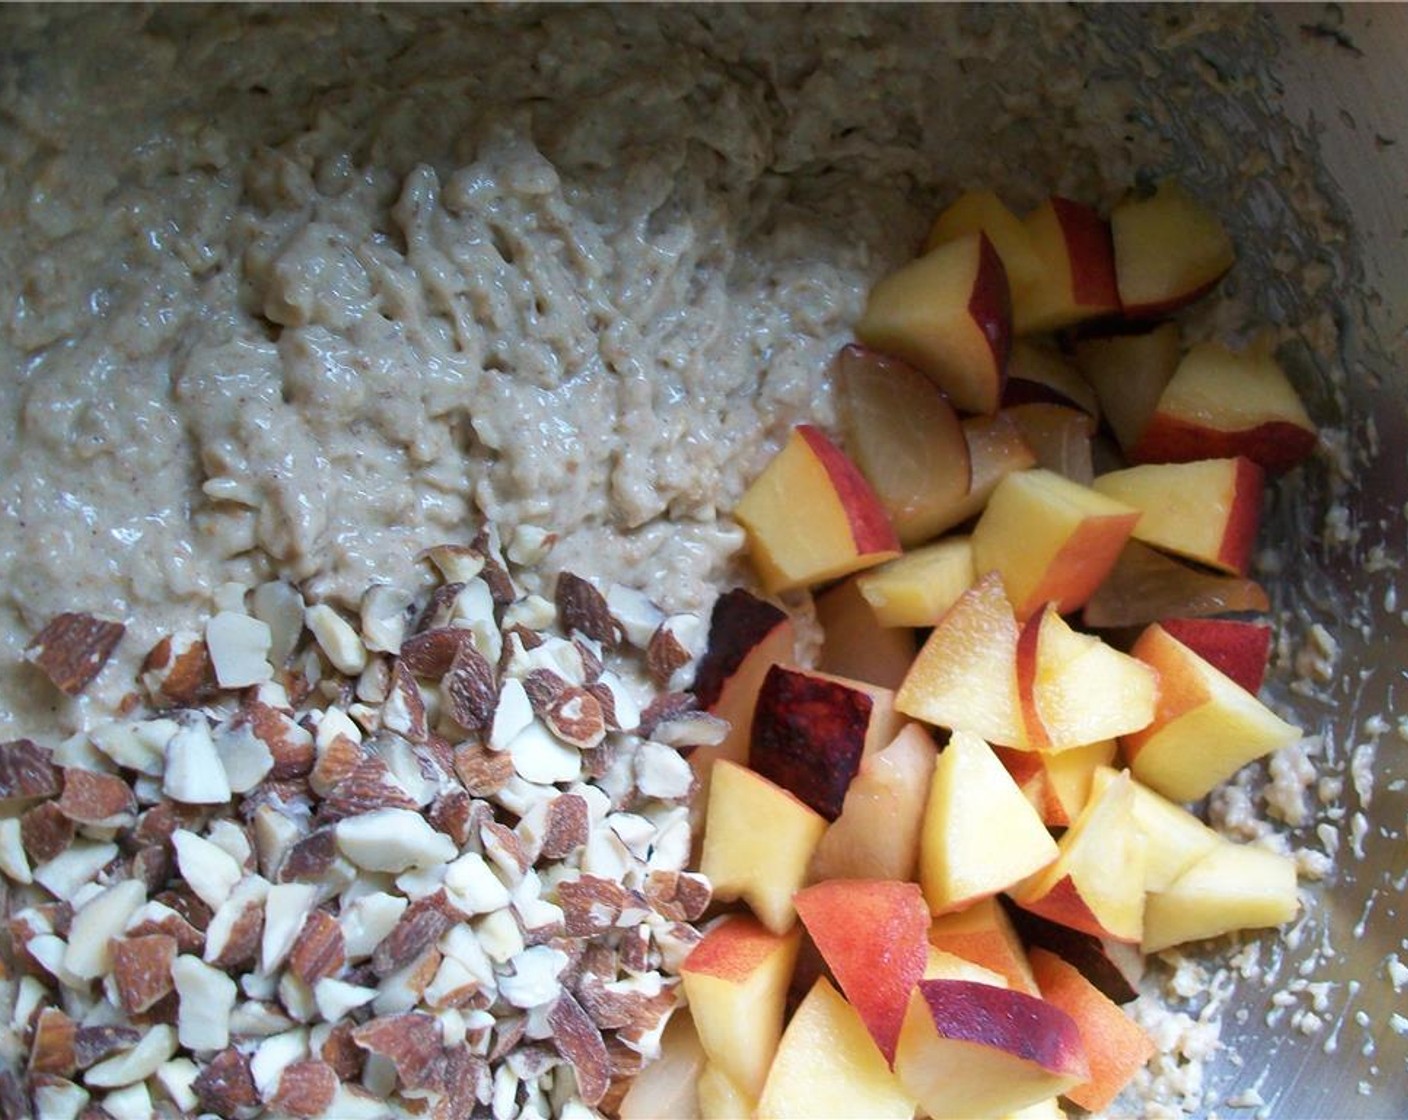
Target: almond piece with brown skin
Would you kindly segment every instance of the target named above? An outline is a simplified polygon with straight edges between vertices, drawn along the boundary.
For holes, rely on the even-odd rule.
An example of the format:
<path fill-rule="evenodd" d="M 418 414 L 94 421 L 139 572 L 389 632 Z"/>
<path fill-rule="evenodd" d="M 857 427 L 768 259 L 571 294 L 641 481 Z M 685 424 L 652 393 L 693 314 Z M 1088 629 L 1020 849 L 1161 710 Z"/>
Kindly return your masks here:
<path fill-rule="evenodd" d="M 200 1072 L 192 1086 L 203 1111 L 218 1117 L 235 1117 L 260 1106 L 261 1102 L 250 1069 L 250 1057 L 234 1047 L 227 1047 L 215 1055 Z"/>
<path fill-rule="evenodd" d="M 73 821 L 61 812 L 56 802 L 47 800 L 29 809 L 20 817 L 21 839 L 31 864 L 40 864 L 55 858 L 67 849 L 73 841 L 76 827 Z"/>
<path fill-rule="evenodd" d="M 311 988 L 320 979 L 337 976 L 346 963 L 345 941 L 339 921 L 325 910 L 315 910 L 307 916 L 288 957 L 288 970 Z"/>
<path fill-rule="evenodd" d="M 547 1017 L 552 1030 L 552 1043 L 573 1067 L 580 1096 L 587 1105 L 595 1105 L 601 1101 L 610 1084 L 610 1061 L 600 1032 L 580 1005 L 569 992 L 563 991 Z"/>
<path fill-rule="evenodd" d="M 293 1117 L 312 1118 L 325 1115 L 336 1097 L 339 1081 L 336 1071 L 323 1061 L 299 1061 L 291 1064 L 283 1070 L 270 1105 L 276 1112 Z"/>
<path fill-rule="evenodd" d="M 53 764 L 51 752 L 26 738 L 0 744 L 0 803 L 58 796 L 61 789 L 61 777 L 59 769 Z"/>
<path fill-rule="evenodd" d="M 66 768 L 63 772 L 63 791 L 57 803 L 58 810 L 77 824 L 116 828 L 133 822 L 138 806 L 131 787 L 119 776 L 84 769 Z"/>
<path fill-rule="evenodd" d="M 170 969 L 177 956 L 178 944 L 175 938 L 164 934 L 118 938 L 112 945 L 112 973 L 121 1004 L 128 1014 L 138 1014 L 146 1011 L 174 989 Z"/>
<path fill-rule="evenodd" d="M 158 707 L 192 707 L 212 697 L 220 690 L 204 639 L 194 632 L 181 631 L 161 639 L 147 655 L 141 670 L 141 681 L 152 701 Z"/>
<path fill-rule="evenodd" d="M 403 1088 L 410 1089 L 438 1088 L 436 1075 L 443 1053 L 442 1038 L 439 1023 L 432 1015 L 412 1011 L 373 1018 L 352 1032 L 353 1040 L 367 1052 L 379 1055 L 392 1063 Z"/>
<path fill-rule="evenodd" d="M 82 612 L 65 612 L 51 619 L 25 650 L 25 658 L 40 669 L 57 688 L 71 696 L 79 694 L 101 671 L 125 633 L 125 627 L 122 623 L 103 619 Z"/>
<path fill-rule="evenodd" d="M 57 1008 L 47 1007 L 40 1011 L 35 1023 L 28 1062 L 28 1068 L 31 1073 L 43 1073 L 66 1077 L 71 1075 L 79 1068 L 76 1045 L 77 1025 L 67 1014 Z"/>

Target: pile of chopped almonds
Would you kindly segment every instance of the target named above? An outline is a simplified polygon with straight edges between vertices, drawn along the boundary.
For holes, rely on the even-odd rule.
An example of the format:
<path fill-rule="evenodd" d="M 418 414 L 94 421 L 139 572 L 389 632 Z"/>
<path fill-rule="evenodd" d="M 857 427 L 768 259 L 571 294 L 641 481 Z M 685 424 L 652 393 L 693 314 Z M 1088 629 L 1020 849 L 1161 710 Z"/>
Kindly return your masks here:
<path fill-rule="evenodd" d="M 640 592 L 561 574 L 553 601 L 520 590 L 519 576 L 546 556 L 552 535 L 520 528 L 505 551 L 491 527 L 469 544 L 428 550 L 436 584 L 419 595 L 382 584 L 367 590 L 355 621 L 279 582 L 223 589 L 203 631 L 169 635 L 150 654 L 126 716 L 48 748 L 25 739 L 0 745 L 0 856 L 9 947 L 0 1033 L 0 1114 L 76 1119 L 95 1106 L 113 1120 L 200 1111 L 224 1117 L 589 1116 L 614 1108 L 635 1073 L 658 1052 L 660 1034 L 677 1002 L 677 968 L 694 944 L 711 891 L 689 864 L 692 772 L 681 751 L 720 739 L 725 728 L 684 693 L 705 632 L 700 618 L 665 615 Z M 29 658 L 67 691 L 82 689 L 122 637 L 120 625 L 69 614 L 37 639 Z"/>

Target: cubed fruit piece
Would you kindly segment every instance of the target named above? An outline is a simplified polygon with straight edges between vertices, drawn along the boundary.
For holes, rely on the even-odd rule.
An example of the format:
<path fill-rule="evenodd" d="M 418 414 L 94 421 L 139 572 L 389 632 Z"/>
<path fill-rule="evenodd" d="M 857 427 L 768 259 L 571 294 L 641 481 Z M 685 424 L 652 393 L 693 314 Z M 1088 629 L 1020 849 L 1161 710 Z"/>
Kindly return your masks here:
<path fill-rule="evenodd" d="M 700 868 L 713 885 L 714 898 L 723 901 L 744 900 L 771 931 L 782 933 L 792 927 L 796 917 L 791 895 L 803 884 L 812 855 L 826 827 L 825 819 L 784 789 L 760 775 L 727 760 L 720 760 L 713 768 Z"/>
<path fill-rule="evenodd" d="M 1003 902 L 1005 908 L 1029 952 L 1039 948 L 1048 950 L 1074 966 L 1096 987 L 1116 1004 L 1130 1003 L 1139 996 L 1139 985 L 1144 973 L 1144 957 L 1138 946 L 1095 936 L 1049 920 L 1009 902 Z"/>
<path fill-rule="evenodd" d="M 923 822 L 920 846 L 920 882 L 932 913 L 940 914 L 961 908 L 1002 891 L 1051 863 L 1057 857 L 1057 847 L 1034 809 L 984 741 L 971 734 L 956 730 L 937 760 Z"/>
<path fill-rule="evenodd" d="M 971 478 L 968 493 L 960 500 L 947 508 L 929 522 L 926 527 L 931 530 L 924 539 L 931 539 L 940 533 L 959 525 L 982 512 L 994 489 L 1007 474 L 1036 465 L 1036 456 L 1032 448 L 1026 443 L 1016 422 L 1003 411 L 990 416 L 975 416 L 964 418 L 962 425 L 970 456 Z"/>
<path fill-rule="evenodd" d="M 797 893 L 794 900 L 799 917 L 840 987 L 887 1062 L 892 1063 L 910 992 L 923 973 L 927 950 L 928 909 L 918 887 L 914 883 L 885 880 L 837 880 L 818 883 Z"/>
<path fill-rule="evenodd" d="M 1112 210 L 1110 220 L 1118 293 L 1126 316 L 1136 318 L 1162 316 L 1196 300 L 1214 286 L 1236 261 L 1232 241 L 1213 212 L 1175 181 L 1165 180 L 1149 197 L 1129 197 Z"/>
<path fill-rule="evenodd" d="M 796 426 L 788 441 L 743 495 L 733 513 L 747 533 L 749 555 L 767 592 L 776 593 L 814 585 L 898 556 L 900 547 L 883 506 L 862 473 L 819 429 L 805 424 Z"/>
<path fill-rule="evenodd" d="M 843 349 L 836 362 L 837 409 L 846 449 L 873 487 L 901 542 L 907 546 L 931 538 L 950 509 L 968 494 L 970 481 L 970 454 L 962 426 L 952 405 L 933 381 L 906 363 L 854 344 Z"/>
<path fill-rule="evenodd" d="M 1153 721 L 1158 676 L 1146 664 L 1105 644 L 1100 638 L 1074 631 L 1051 605 L 1025 623 L 1017 647 L 1018 681 L 1029 743 L 1037 749 L 1057 751 L 1092 744 L 1142 729 Z"/>
<path fill-rule="evenodd" d="M 1123 333 L 1085 338 L 1076 343 L 1074 357 L 1079 370 L 1093 387 L 1108 425 L 1125 454 L 1138 443 L 1180 361 L 1182 354 L 1180 334 L 1177 324 L 1169 322 L 1139 333 Z"/>
<path fill-rule="evenodd" d="M 859 582 L 869 576 L 869 571 L 848 578 L 815 597 L 816 620 L 822 631 L 822 646 L 816 667 L 824 672 L 892 689 L 898 688 L 915 656 L 917 644 L 913 630 L 907 626 L 892 626 L 882 623 L 862 592 Z"/>
<path fill-rule="evenodd" d="M 1133 787 L 1127 775 L 1121 775 L 1090 802 L 1058 841 L 1059 854 L 1055 861 L 1009 892 L 1015 903 L 1051 920 L 1099 937 L 1135 943 L 1141 939 L 1146 855 L 1144 837 L 1133 817 Z"/>
<path fill-rule="evenodd" d="M 897 558 L 855 577 L 857 589 L 882 627 L 932 627 L 975 581 L 971 541 L 966 535 L 944 539 L 912 550 Z"/>
<path fill-rule="evenodd" d="M 1169 801 L 1135 780 L 1133 809 L 1135 820 L 1146 840 L 1145 892 L 1164 891 L 1185 871 L 1222 841 L 1219 835 L 1186 809 Z M 1092 791 L 1095 796 L 1110 782 L 1118 778 L 1118 772 L 1108 767 L 1100 767 L 1092 777 Z"/>
<path fill-rule="evenodd" d="M 990 572 L 966 592 L 934 628 L 897 693 L 895 706 L 901 713 L 935 725 L 968 731 L 992 743 L 1021 747 L 1027 745 L 1017 681 L 1016 656 L 1019 629 L 998 575 Z"/>
<path fill-rule="evenodd" d="M 840 816 L 830 825 L 816 849 L 808 875 L 809 881 L 867 878 L 909 881 L 916 876 L 923 814 L 937 752 L 927 729 L 916 723 L 909 723 L 900 731 L 891 744 L 864 758 L 846 793 Z"/>
<path fill-rule="evenodd" d="M 1160 623 L 1165 630 L 1254 695 L 1259 692 L 1268 666 L 1272 634 L 1269 625 L 1234 619 L 1187 618 L 1166 618 Z"/>
<path fill-rule="evenodd" d="M 752 1117 L 756 1110 L 756 1096 L 750 1096 L 720 1065 L 707 1060 L 697 1082 L 697 1094 L 700 1120 L 737 1120 L 744 1117 Z"/>
<path fill-rule="evenodd" d="M 1274 927 L 1290 922 L 1299 911 L 1295 864 L 1290 858 L 1252 845 L 1235 844 L 1225 840 L 1217 844 L 1163 891 L 1148 896 L 1143 946 L 1148 953 L 1190 941 L 1220 936 L 1235 930 Z"/>
<path fill-rule="evenodd" d="M 774 665 L 765 675 L 754 710 L 748 766 L 795 795 L 830 822 L 839 816 L 846 792 L 859 767 L 862 757 L 891 742 L 905 722 L 894 708 L 894 692 L 875 685 L 805 669 Z"/>
<path fill-rule="evenodd" d="M 1197 570 L 1137 541 L 1129 541 L 1112 571 L 1083 610 L 1084 625 L 1095 628 L 1115 628 L 1141 626 L 1172 616 L 1198 617 L 1231 612 L 1267 612 L 1270 601 L 1264 589 L 1252 579 Z"/>
<path fill-rule="evenodd" d="M 1048 827 L 1067 827 L 1078 816 L 1090 798 L 1096 770 L 1113 762 L 1118 750 L 1115 740 L 1105 740 L 1059 751 L 1040 750 L 1028 751 L 994 748 L 994 752 Z"/>
<path fill-rule="evenodd" d="M 1155 669 L 1161 681 L 1154 719 L 1147 728 L 1121 738 L 1122 748 L 1135 778 L 1176 803 L 1198 800 L 1249 762 L 1300 739 L 1300 729 L 1280 719 L 1258 699 L 1155 623 L 1142 633 L 1130 653 Z"/>
<path fill-rule="evenodd" d="M 928 1115 L 953 1120 L 997 1117 L 1058 1094 L 1089 1079 L 1089 1068 L 1075 1023 L 1063 1012 L 1037 997 L 984 984 L 964 981 L 936 980 L 919 982 L 913 994 L 902 1032 L 896 1067 L 901 1082 Z"/>
<path fill-rule="evenodd" d="M 1003 1120 L 1068 1120 L 1067 1114 L 1061 1106 L 1059 1098 L 1053 1096 L 1022 1108 L 1010 1111 L 1004 1116 Z"/>
<path fill-rule="evenodd" d="M 1006 371 L 1011 335 L 1011 299 L 1003 263 L 986 234 L 969 234 L 941 245 L 881 280 L 871 291 L 864 312 L 854 331 L 858 339 L 870 348 L 904 360 L 933 380 L 958 410 L 987 414 L 997 410 Z"/>
<path fill-rule="evenodd" d="M 1109 573 L 1140 516 L 1138 509 L 1044 469 L 1036 469 L 1008 474 L 996 488 L 972 533 L 975 568 L 979 574 L 998 571 L 1017 618 L 1023 621 L 1050 602 L 1063 614 L 1084 605 Z"/>
<path fill-rule="evenodd" d="M 696 748 L 688 758 L 701 784 L 694 802 L 696 833 L 701 833 L 703 807 L 707 806 L 710 771 L 715 759 L 724 758 L 741 764 L 747 761 L 754 707 L 765 674 L 774 663 L 790 663 L 795 660 L 796 628 L 788 615 L 778 607 L 740 588 L 725 592 L 714 603 L 705 651 L 698 664 L 693 689 L 698 704 L 706 711 L 727 721 L 730 727 L 721 744 Z"/>
<path fill-rule="evenodd" d="M 694 947 L 680 969 L 685 994 L 700 1042 L 710 1062 L 735 1083 L 747 1099 L 757 1100 L 781 1035 L 786 994 L 801 937 L 800 927 L 783 936 L 772 932 L 751 916 L 736 914 L 724 918 Z"/>
<path fill-rule="evenodd" d="M 1068 962 L 1047 950 L 1037 949 L 1031 953 L 1031 963 L 1043 999 L 1066 1013 L 1076 1023 L 1090 1068 L 1090 1080 L 1066 1090 L 1064 1095 L 1073 1103 L 1095 1113 L 1103 1112 L 1154 1054 L 1156 1048 L 1146 1032 Z"/>
<path fill-rule="evenodd" d="M 1094 478 L 1092 439 L 1096 430 L 1096 421 L 1085 412 L 1065 405 L 1043 402 L 1010 405 L 1002 411 L 1012 417 L 1025 441 L 1035 454 L 1037 466 L 1049 470 L 1083 486 L 1089 486 Z"/>
<path fill-rule="evenodd" d="M 872 1040 L 855 1008 L 822 977 L 817 980 L 788 1023 L 777 1050 L 758 1105 L 757 1116 L 785 1120 L 832 1120 L 836 1117 L 862 1117 L 895 1120 L 907 1120 L 914 1115 L 915 1099 L 905 1091 Z"/>
<path fill-rule="evenodd" d="M 963 910 L 933 918 L 929 928 L 928 940 L 933 947 L 988 969 L 1003 977 L 1009 987 L 1035 995 L 1039 994 L 1022 943 L 1010 918 L 996 897 L 981 900 Z"/>
<path fill-rule="evenodd" d="M 1235 575 L 1245 575 L 1254 550 L 1261 511 L 1264 472 L 1246 457 L 1181 463 L 1147 464 L 1103 474 L 1093 481 L 1094 490 L 1141 513 L 1132 533 L 1137 540 Z"/>
<path fill-rule="evenodd" d="M 958 980 L 980 983 L 1003 989 L 1014 988 L 1006 976 L 992 969 L 985 967 L 957 954 L 929 945 L 922 980 Z"/>
<path fill-rule="evenodd" d="M 1049 331 L 1117 313 L 1120 309 L 1109 224 L 1091 208 L 1066 198 L 1053 197 L 1027 216 L 1024 223 L 1042 266 L 1032 284 L 1014 293 L 1013 324 L 1015 332 L 1020 335 Z"/>
<path fill-rule="evenodd" d="M 1003 405 L 1008 406 L 1031 403 L 1044 403 L 1060 405 L 1083 412 L 1093 420 L 1098 420 L 1100 413 L 1099 401 L 1095 391 L 1076 366 L 1053 345 L 1024 339 L 1014 341 L 1008 367 L 1008 376 L 1003 395 Z"/>
<path fill-rule="evenodd" d="M 1214 342 L 1194 346 L 1181 361 L 1129 458 L 1137 462 L 1179 462 L 1222 457 L 1246 456 L 1271 473 L 1284 472 L 1310 456 L 1318 441 L 1317 431 L 1285 373 L 1266 344 L 1239 353 Z"/>
<path fill-rule="evenodd" d="M 659 1056 L 647 1063 L 633 1079 L 618 1109 L 619 1120 L 659 1120 L 664 1117 L 687 1119 L 700 1117 L 698 1082 L 707 1059 L 688 1008 L 680 1007 L 673 1011 L 661 1036 Z"/>
<path fill-rule="evenodd" d="M 1015 293 L 1030 285 L 1040 274 L 1041 264 L 1024 223 L 991 191 L 971 191 L 963 194 L 939 215 L 931 228 L 924 247 L 925 253 L 968 234 L 986 233 L 1003 264 L 1011 291 Z"/>

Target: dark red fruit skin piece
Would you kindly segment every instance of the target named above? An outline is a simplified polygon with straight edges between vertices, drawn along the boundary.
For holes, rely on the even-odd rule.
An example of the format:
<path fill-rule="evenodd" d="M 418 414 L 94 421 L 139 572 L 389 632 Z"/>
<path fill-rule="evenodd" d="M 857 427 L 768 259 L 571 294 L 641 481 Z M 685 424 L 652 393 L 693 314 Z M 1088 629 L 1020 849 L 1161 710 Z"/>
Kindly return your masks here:
<path fill-rule="evenodd" d="M 1109 223 L 1090 207 L 1058 195 L 1050 200 L 1068 246 L 1068 256 L 1071 261 L 1099 262 L 1099 266 L 1072 271 L 1071 279 L 1072 292 L 1078 304 L 1108 308 L 1113 312 L 1120 307 L 1114 263 L 1113 240 Z"/>
<path fill-rule="evenodd" d="M 916 991 L 929 1007 L 945 1038 L 991 1047 L 1051 1069 L 1055 1056 L 1085 1053 L 1078 1026 L 1067 1014 L 1039 998 L 1028 994 L 971 981 L 949 980 L 919 980 Z M 981 999 L 958 1000 L 953 997 L 960 993 L 970 996 L 977 994 Z M 957 1006 L 971 1013 L 964 1015 L 954 1014 Z"/>
<path fill-rule="evenodd" d="M 842 502 L 857 552 L 862 554 L 886 550 L 899 551 L 900 545 L 881 503 L 873 488 L 855 463 L 815 426 L 801 423 L 796 430 L 825 469 L 838 493 L 848 496 L 863 496 L 863 500 Z"/>
<path fill-rule="evenodd" d="M 1271 420 L 1252 427 L 1222 431 L 1156 411 L 1138 442 L 1130 451 L 1130 461 L 1137 463 L 1186 462 L 1206 459 L 1245 456 L 1273 475 L 1284 473 L 1310 456 L 1317 445 L 1318 434 L 1286 420 Z"/>
<path fill-rule="evenodd" d="M 740 587 L 723 593 L 714 604 L 705 652 L 698 664 L 692 690 L 700 707 L 707 710 L 717 702 L 724 685 L 734 674 L 748 653 L 776 627 L 788 618 L 781 608 L 754 595 Z"/>
<path fill-rule="evenodd" d="M 775 665 L 770 668 L 759 691 L 750 740 L 749 767 L 796 796 L 830 822 L 840 815 L 846 791 L 861 762 L 873 700 L 862 690 L 822 679 L 805 671 Z"/>
<path fill-rule="evenodd" d="M 1259 692 L 1269 660 L 1272 628 L 1265 624 L 1229 619 L 1201 618 L 1168 618 L 1160 622 L 1166 632 L 1192 650 L 1253 695 Z"/>
<path fill-rule="evenodd" d="M 980 233 L 978 268 L 968 306 L 969 314 L 982 331 L 989 344 L 998 376 L 998 396 L 1000 400 L 1005 389 L 1012 341 L 1012 310 L 1010 284 L 1000 256 L 985 233 Z"/>
<path fill-rule="evenodd" d="M 1046 949 L 1069 963 L 1106 996 L 1114 1002 L 1122 1004 L 1130 1002 L 1139 994 L 1132 982 L 1111 958 L 1098 937 L 1060 924 L 1028 911 L 1004 898 L 1002 903 L 1025 946 Z"/>

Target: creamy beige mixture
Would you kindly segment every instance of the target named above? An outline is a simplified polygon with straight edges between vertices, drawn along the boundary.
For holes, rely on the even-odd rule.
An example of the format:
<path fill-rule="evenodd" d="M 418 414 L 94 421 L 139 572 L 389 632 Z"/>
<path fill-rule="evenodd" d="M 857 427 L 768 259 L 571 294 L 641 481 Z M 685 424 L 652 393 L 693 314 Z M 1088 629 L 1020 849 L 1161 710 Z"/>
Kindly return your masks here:
<path fill-rule="evenodd" d="M 1117 43 L 1103 52 L 1117 69 L 1087 88 L 1066 60 L 1093 49 L 1081 16 L 1063 11 L 601 9 L 474 11 L 7 8 L 0 12 L 0 494 L 0 734 L 51 721 L 57 698 L 14 658 L 51 614 L 74 608 L 127 620 L 132 630 L 93 694 L 110 703 L 127 685 L 135 659 L 224 580 L 287 576 L 316 598 L 353 596 L 372 579 L 398 579 L 419 545 L 460 534 L 479 517 L 551 524 L 568 535 L 559 563 L 643 582 L 673 607 L 700 603 L 740 538 L 718 517 L 796 418 L 827 419 L 826 364 L 855 319 L 868 283 L 912 250 L 936 201 L 963 184 L 998 184 L 1021 206 L 1057 189 L 1099 201 L 1122 190 L 1137 169 L 1166 163 L 1159 126 L 1134 102 L 1141 74 Z"/>
<path fill-rule="evenodd" d="M 1317 251 L 1322 199 L 1308 188 L 1289 201 L 1280 185 L 1305 159 L 1283 133 L 1268 133 L 1256 72 L 1270 39 L 1248 8 L 1089 12 L 1056 6 L 1015 9 L 871 6 L 806 8 L 195 8 L 0 8 L 0 737 L 81 725 L 130 689 L 134 667 L 159 636 L 206 609 L 221 583 L 287 577 L 311 600 L 353 600 L 370 581 L 406 581 L 418 547 L 469 536 L 482 518 L 561 531 L 555 565 L 643 586 L 670 610 L 707 604 L 741 539 L 725 511 L 795 420 L 830 421 L 828 359 L 848 336 L 870 282 L 913 251 L 937 205 L 963 187 L 994 186 L 1019 209 L 1057 191 L 1106 206 L 1141 176 L 1172 172 L 1225 207 L 1239 245 L 1256 245 L 1263 266 L 1239 265 L 1219 311 L 1222 332 L 1269 319 L 1285 330 L 1333 273 L 1303 267 Z M 123 646 L 83 701 L 63 701 L 18 655 L 48 617 L 79 609 L 128 622 Z"/>

